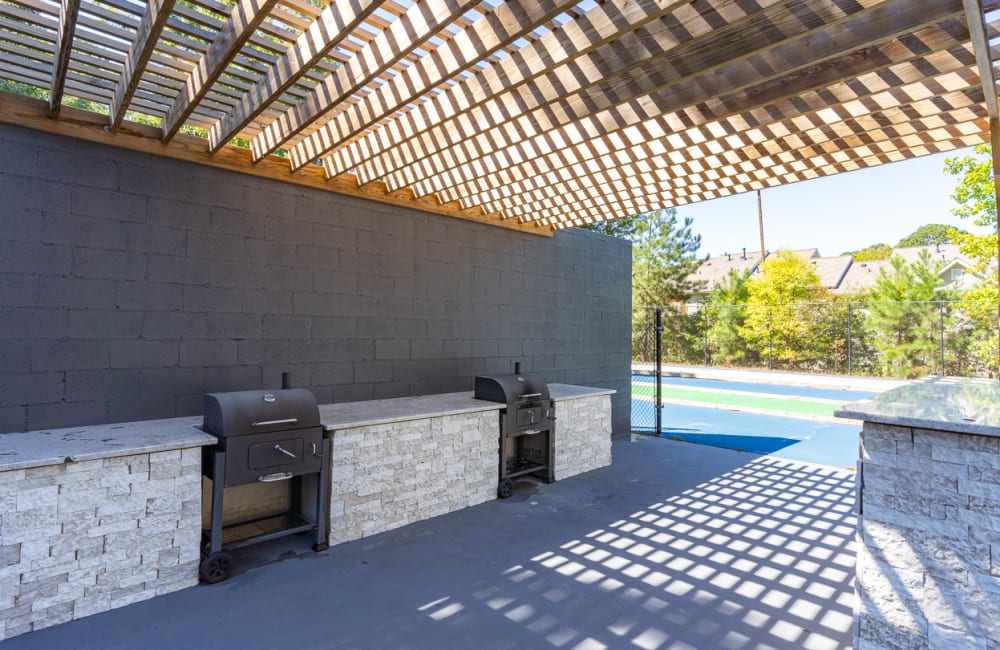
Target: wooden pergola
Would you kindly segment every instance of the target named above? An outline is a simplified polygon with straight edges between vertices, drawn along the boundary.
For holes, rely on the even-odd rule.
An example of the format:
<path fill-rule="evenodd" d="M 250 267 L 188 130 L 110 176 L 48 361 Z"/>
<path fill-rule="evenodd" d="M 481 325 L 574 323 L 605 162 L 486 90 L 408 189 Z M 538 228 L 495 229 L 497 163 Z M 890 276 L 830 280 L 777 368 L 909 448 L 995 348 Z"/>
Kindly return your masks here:
<path fill-rule="evenodd" d="M 1000 51 L 1000 0 L 329 0 L 0 0 L 0 79 L 36 90 L 45 100 L 0 92 L 0 121 L 537 233 L 838 173 L 991 141 L 998 124 L 996 69 Z M 92 101 L 92 112 L 62 104 L 68 98 Z"/>

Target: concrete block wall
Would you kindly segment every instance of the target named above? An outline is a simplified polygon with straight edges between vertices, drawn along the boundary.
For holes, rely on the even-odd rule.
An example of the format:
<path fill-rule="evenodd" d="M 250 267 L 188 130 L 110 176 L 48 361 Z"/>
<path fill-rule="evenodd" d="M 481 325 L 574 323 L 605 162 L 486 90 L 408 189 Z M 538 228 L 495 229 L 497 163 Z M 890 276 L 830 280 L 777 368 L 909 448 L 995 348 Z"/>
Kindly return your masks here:
<path fill-rule="evenodd" d="M 568 231 L 544 238 L 0 124 L 0 328 L 0 432 L 200 414 L 202 393 L 279 386 L 281 371 L 290 371 L 294 385 L 312 388 L 321 403 L 470 390 L 476 374 L 512 371 L 515 360 L 550 381 L 613 388 L 615 430 L 629 427 L 630 251 L 629 244 L 586 231 Z"/>
<path fill-rule="evenodd" d="M 498 415 L 496 410 L 418 419 L 338 430 L 333 433 L 330 510 L 330 546 L 351 541 L 482 503 L 496 498 L 498 475 Z"/>
<path fill-rule="evenodd" d="M 611 423 L 612 419 L 611 396 L 601 395 L 565 400 L 557 400 L 556 405 L 557 422 L 554 476 L 557 481 L 611 464 Z"/>
<path fill-rule="evenodd" d="M 858 521 L 859 547 L 856 588 L 855 645 L 856 650 L 952 650 L 956 648 L 1000 648 L 1000 438 L 869 423 L 863 428 Z"/>
<path fill-rule="evenodd" d="M 0 472 L 0 640 L 126 605 L 197 584 L 201 530 L 200 525 L 201 453 L 199 447 Z"/>

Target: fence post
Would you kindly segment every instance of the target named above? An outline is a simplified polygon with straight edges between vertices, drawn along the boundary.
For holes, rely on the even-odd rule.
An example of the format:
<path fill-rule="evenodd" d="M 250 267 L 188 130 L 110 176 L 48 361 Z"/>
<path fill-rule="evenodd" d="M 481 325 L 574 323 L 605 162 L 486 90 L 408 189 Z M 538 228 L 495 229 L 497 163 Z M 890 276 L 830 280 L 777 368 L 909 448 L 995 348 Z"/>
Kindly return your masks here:
<path fill-rule="evenodd" d="M 939 328 L 940 350 L 940 372 L 941 376 L 946 376 L 945 367 L 944 329 L 944 301 L 938 301 L 939 309 Z"/>
<path fill-rule="evenodd" d="M 848 302 L 847 307 L 847 346 L 848 368 L 848 376 L 852 375 L 852 303 Z"/>
<path fill-rule="evenodd" d="M 655 403 L 654 407 L 655 411 L 655 434 L 662 437 L 662 389 L 661 385 L 662 373 L 662 347 L 661 343 L 663 326 L 662 325 L 662 307 L 657 306 L 655 312 L 655 330 L 656 334 L 655 349 Z"/>
<path fill-rule="evenodd" d="M 773 352 L 773 344 L 772 321 L 772 314 L 769 305 L 768 310 L 768 369 L 773 370 L 772 362 Z"/>
<path fill-rule="evenodd" d="M 708 327 L 708 307 L 704 306 L 702 309 L 703 319 L 703 336 L 704 358 L 704 363 L 706 366 L 710 365 L 709 356 Z"/>

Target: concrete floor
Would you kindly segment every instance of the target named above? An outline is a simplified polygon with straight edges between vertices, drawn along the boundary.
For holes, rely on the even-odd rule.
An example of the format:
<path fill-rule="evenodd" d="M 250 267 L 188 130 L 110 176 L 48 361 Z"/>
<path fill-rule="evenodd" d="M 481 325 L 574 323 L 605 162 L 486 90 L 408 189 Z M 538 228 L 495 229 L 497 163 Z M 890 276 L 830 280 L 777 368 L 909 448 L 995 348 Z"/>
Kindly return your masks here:
<path fill-rule="evenodd" d="M 520 482 L 512 498 L 485 504 L 314 554 L 305 540 L 294 538 L 250 551 L 231 580 L 214 586 L 200 586 L 3 642 L 3 650 L 86 648 L 158 649 L 195 648 L 361 648 L 365 649 L 636 648 L 654 650 L 753 648 L 850 648 L 854 549 L 854 474 L 841 470 L 662 439 L 616 438 L 613 466 L 549 485 Z"/>

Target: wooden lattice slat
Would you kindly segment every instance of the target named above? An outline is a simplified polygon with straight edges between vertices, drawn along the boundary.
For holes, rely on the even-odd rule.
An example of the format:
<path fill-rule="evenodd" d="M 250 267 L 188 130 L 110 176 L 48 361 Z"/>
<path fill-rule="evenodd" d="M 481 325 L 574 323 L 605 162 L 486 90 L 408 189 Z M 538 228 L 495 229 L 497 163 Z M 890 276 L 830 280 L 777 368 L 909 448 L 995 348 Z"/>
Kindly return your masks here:
<path fill-rule="evenodd" d="M 0 3 L 0 79 L 36 86 L 50 98 L 38 104 L 0 94 L 0 120 L 297 182 L 356 195 L 532 232 L 540 232 L 852 170 L 989 141 L 989 124 L 1000 124 L 997 94 L 1000 60 L 1000 0 L 405 0 L 333 0 L 326 8 L 305 0 L 7 0 Z M 85 120 L 78 109 L 62 108 L 62 94 L 93 101 L 110 114 Z M 138 128 L 124 119 L 128 110 L 163 119 L 163 129 Z M 251 151 L 224 146 L 237 136 L 250 142 Z M 200 140 L 180 132 L 193 126 L 210 135 Z M 287 149 L 284 161 L 270 153 Z"/>

